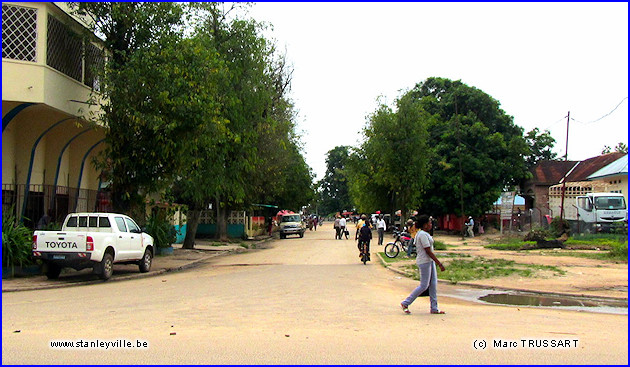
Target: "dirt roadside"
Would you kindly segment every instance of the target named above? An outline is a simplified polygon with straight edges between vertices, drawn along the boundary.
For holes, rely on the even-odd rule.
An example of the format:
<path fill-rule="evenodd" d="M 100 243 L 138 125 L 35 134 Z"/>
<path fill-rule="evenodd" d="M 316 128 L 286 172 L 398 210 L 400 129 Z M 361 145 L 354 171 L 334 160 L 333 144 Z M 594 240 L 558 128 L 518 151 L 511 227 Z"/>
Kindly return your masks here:
<path fill-rule="evenodd" d="M 479 256 L 489 259 L 500 259 L 511 260 L 521 264 L 529 264 L 555 266 L 566 272 L 563 276 L 545 271 L 537 271 L 533 277 L 512 276 L 462 282 L 462 284 L 487 288 L 506 289 L 604 298 L 627 299 L 628 295 L 628 264 L 567 256 L 554 256 L 552 252 L 559 252 L 564 250 L 527 251 L 527 252 L 492 250 L 483 247 L 492 239 L 496 239 L 499 235 L 487 235 L 462 239 L 461 236 L 438 234 L 434 235 L 435 241 L 440 241 L 452 247 L 442 251 L 436 251 L 438 258 L 446 253 L 465 254 L 474 257 Z M 392 264 L 391 269 L 401 271 L 406 267 L 413 264 L 415 260 L 408 260 Z M 443 256 L 444 263 L 447 267 L 449 258 Z"/>

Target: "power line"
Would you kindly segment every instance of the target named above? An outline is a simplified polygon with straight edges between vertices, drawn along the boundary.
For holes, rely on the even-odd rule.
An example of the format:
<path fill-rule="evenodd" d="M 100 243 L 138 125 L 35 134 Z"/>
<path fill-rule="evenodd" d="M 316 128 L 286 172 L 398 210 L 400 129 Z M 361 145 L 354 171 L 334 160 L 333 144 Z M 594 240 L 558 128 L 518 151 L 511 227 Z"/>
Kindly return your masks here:
<path fill-rule="evenodd" d="M 573 118 L 570 119 L 574 121 L 583 124 L 591 124 L 599 121 L 607 117 L 613 113 L 624 101 L 628 99 L 627 95 L 626 97 L 619 102 L 610 112 L 597 119 L 592 121 L 586 122 L 579 121 Z"/>
<path fill-rule="evenodd" d="M 545 127 L 540 129 L 541 131 L 548 130 L 553 126 L 565 120 L 566 118 L 566 116 L 563 117 L 554 122 L 549 124 Z"/>

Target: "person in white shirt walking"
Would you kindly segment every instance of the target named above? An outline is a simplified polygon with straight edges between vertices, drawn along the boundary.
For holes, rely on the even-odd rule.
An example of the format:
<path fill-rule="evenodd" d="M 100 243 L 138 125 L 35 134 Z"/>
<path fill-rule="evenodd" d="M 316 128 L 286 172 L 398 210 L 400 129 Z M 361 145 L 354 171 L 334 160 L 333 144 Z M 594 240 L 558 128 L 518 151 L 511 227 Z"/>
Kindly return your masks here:
<path fill-rule="evenodd" d="M 347 222 L 345 216 L 342 216 L 339 223 L 340 227 L 340 234 L 339 239 L 342 239 L 342 235 L 343 237 L 345 234 L 346 239 L 348 239 L 348 235 L 346 231 L 346 224 Z"/>
<path fill-rule="evenodd" d="M 423 293 L 428 290 L 428 295 L 430 299 L 430 314 L 445 314 L 438 308 L 437 295 L 437 274 L 436 263 L 442 272 L 446 269 L 433 252 L 434 239 L 428 233 L 432 227 L 432 223 L 427 215 L 423 215 L 418 218 L 415 226 L 421 230 L 416 234 L 415 241 L 417 245 L 417 256 L 416 263 L 420 272 L 420 283 L 401 304 L 402 309 L 405 314 L 411 314 L 408 308 L 418 297 L 425 294 Z"/>
<path fill-rule="evenodd" d="M 383 241 L 384 233 L 386 230 L 386 224 L 384 220 L 384 216 L 381 214 L 378 219 L 376 223 L 376 226 L 378 234 L 378 245 L 383 245 Z"/>

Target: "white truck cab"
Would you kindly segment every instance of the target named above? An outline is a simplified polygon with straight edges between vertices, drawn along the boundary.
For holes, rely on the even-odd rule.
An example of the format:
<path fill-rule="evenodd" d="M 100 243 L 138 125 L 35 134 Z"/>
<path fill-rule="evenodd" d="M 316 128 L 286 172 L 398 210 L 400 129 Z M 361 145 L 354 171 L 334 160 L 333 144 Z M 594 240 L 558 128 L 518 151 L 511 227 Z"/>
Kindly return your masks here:
<path fill-rule="evenodd" d="M 572 218 L 582 223 L 593 231 L 598 232 L 609 232 L 614 225 L 627 225 L 627 208 L 623 194 L 617 193 L 590 193 L 576 198 L 577 218 Z"/>

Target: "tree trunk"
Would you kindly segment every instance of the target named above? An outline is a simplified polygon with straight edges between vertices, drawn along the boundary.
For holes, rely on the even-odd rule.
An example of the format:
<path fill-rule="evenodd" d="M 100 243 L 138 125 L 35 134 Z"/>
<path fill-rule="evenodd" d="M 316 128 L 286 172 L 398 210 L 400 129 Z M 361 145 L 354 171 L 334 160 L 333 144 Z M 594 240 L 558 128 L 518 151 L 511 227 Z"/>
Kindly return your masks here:
<path fill-rule="evenodd" d="M 228 213 L 227 208 L 221 206 L 220 202 L 217 198 L 216 204 L 217 208 L 216 229 L 216 238 L 220 241 L 228 241 L 227 223 Z"/>
<path fill-rule="evenodd" d="M 186 234 L 184 242 L 182 248 L 187 249 L 193 249 L 195 244 L 195 238 L 200 218 L 201 210 L 196 210 L 190 209 L 187 213 L 187 223 Z"/>

